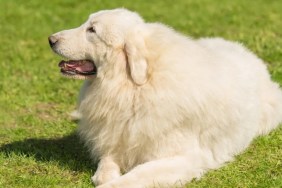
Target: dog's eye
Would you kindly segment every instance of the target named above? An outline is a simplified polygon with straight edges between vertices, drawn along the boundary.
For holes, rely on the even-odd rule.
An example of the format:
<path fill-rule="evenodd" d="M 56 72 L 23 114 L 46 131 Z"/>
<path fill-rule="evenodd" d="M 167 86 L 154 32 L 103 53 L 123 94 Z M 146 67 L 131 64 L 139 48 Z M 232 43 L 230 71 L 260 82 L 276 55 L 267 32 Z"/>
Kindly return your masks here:
<path fill-rule="evenodd" d="M 96 31 L 94 27 L 89 27 L 88 29 L 87 27 L 87 32 L 94 33 L 96 33 Z"/>

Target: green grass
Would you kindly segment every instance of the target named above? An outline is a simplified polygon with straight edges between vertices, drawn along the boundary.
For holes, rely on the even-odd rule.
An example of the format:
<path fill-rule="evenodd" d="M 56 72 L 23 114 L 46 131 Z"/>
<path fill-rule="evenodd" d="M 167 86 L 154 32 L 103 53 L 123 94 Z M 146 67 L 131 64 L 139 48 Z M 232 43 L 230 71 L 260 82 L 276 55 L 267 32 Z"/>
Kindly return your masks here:
<path fill-rule="evenodd" d="M 274 80 L 282 84 L 282 0 L 260 0 L 254 1 L 238 0 L 234 1 L 224 0 L 182 0 L 176 1 L 164 0 L 154 1 L 138 0 L 134 1 L 88 0 L 83 1 L 65 0 L 40 1 L 36 0 L 0 0 L 0 127 L 0 187 L 10 188 L 19 187 L 91 187 L 90 176 L 95 172 L 95 166 L 89 159 L 86 150 L 75 135 L 76 124 L 70 121 L 67 113 L 74 108 L 78 90 L 81 85 L 81 81 L 65 79 L 60 76 L 57 64 L 60 58 L 54 55 L 48 46 L 47 37 L 54 32 L 77 26 L 85 21 L 90 13 L 102 9 L 108 9 L 118 7 L 125 7 L 137 11 L 148 21 L 156 21 L 165 23 L 184 33 L 193 37 L 208 36 L 220 36 L 228 39 L 242 42 L 266 62 Z M 256 139 L 246 151 L 221 169 L 209 172 L 199 181 L 194 181 L 186 187 L 262 187 L 282 187 L 282 126 L 274 131 L 270 135 Z"/>

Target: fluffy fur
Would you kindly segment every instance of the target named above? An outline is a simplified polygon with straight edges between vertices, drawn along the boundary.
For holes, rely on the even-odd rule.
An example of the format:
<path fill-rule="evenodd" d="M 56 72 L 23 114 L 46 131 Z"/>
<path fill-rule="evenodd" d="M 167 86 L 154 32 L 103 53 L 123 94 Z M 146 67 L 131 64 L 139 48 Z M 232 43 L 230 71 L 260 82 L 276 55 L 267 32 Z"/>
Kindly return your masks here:
<path fill-rule="evenodd" d="M 64 57 L 75 60 L 84 59 L 89 59 L 95 62 L 98 72 L 96 77 L 86 81 L 80 94 L 79 111 L 82 115 L 79 125 L 78 132 L 90 150 L 92 157 L 100 161 L 98 169 L 92 179 L 99 188 L 141 188 L 159 185 L 166 186 L 181 186 L 194 178 L 198 178 L 209 169 L 216 169 L 245 149 L 256 136 L 267 133 L 277 126 L 282 119 L 282 94 L 278 85 L 272 81 L 264 63 L 251 52 L 238 43 L 231 42 L 218 38 L 206 38 L 198 40 L 190 39 L 159 23 L 145 23 L 138 14 L 124 9 L 116 9 L 93 13 L 84 24 L 77 28 L 60 32 L 53 35 L 58 38 L 58 43 L 54 50 Z M 94 28 L 95 32 L 89 33 L 89 27 Z"/>

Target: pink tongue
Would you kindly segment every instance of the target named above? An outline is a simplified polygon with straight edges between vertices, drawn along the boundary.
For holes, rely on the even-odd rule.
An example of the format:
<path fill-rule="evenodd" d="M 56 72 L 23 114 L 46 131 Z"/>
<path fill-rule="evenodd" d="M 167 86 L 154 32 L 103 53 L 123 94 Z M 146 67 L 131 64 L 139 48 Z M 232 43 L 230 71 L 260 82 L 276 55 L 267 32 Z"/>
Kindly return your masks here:
<path fill-rule="evenodd" d="M 70 64 L 66 64 L 68 68 L 78 70 L 76 71 L 83 72 L 89 72 L 94 70 L 94 66 L 93 63 L 86 61 L 83 62 L 85 63 L 78 63 Z"/>
<path fill-rule="evenodd" d="M 86 64 L 85 62 L 82 66 L 78 67 L 77 68 L 76 70 L 83 72 L 89 72 L 94 70 L 94 67 L 92 63 L 88 62 Z"/>

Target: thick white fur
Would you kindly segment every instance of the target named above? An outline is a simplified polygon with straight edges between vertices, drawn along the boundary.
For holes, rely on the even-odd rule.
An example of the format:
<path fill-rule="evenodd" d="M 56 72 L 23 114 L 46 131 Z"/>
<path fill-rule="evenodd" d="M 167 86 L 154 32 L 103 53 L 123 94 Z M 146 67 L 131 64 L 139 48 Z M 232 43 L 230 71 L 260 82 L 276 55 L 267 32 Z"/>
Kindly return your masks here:
<path fill-rule="evenodd" d="M 91 15 L 86 23 L 75 29 L 60 32 L 54 35 L 60 39 L 55 51 L 68 59 L 92 59 L 99 70 L 96 78 L 86 81 L 80 99 L 79 111 L 82 115 L 78 130 L 89 148 L 93 158 L 100 160 L 98 170 L 92 178 L 99 188 L 139 188 L 155 186 L 181 186 L 194 178 L 198 178 L 209 169 L 217 168 L 245 149 L 256 136 L 267 133 L 277 126 L 282 120 L 282 94 L 277 83 L 272 82 L 263 62 L 252 53 L 241 45 L 218 38 L 207 38 L 196 40 L 188 38 L 161 24 L 155 23 L 145 23 L 137 14 L 124 9 L 115 9 L 96 13 Z M 95 27 L 96 33 L 89 33 L 88 27 Z"/>

